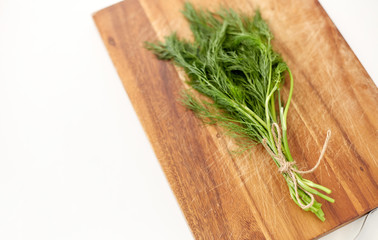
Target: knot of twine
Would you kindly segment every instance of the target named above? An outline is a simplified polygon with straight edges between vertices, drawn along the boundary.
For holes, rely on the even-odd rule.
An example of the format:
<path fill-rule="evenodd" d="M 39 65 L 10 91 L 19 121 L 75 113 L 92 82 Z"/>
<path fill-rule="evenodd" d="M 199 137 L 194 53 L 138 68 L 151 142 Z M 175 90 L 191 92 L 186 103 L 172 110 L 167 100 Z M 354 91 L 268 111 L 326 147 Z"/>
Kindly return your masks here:
<path fill-rule="evenodd" d="M 280 128 L 277 123 L 273 123 L 271 129 L 277 151 L 277 154 L 274 153 L 267 144 L 267 140 L 265 137 L 262 141 L 263 146 L 268 152 L 280 165 L 279 172 L 283 173 L 287 173 L 293 182 L 297 201 L 301 208 L 305 210 L 309 208 L 313 205 L 314 201 L 314 196 L 303 188 L 299 186 L 311 199 L 311 202 L 307 205 L 302 204 L 299 197 L 298 190 L 298 183 L 296 178 L 294 172 L 304 174 L 310 173 L 316 170 L 320 164 L 323 157 L 325 153 L 329 140 L 331 136 L 331 132 L 329 129 L 327 132 L 327 136 L 324 143 L 323 148 L 321 152 L 318 160 L 315 166 L 308 170 L 299 170 L 294 167 L 296 163 L 295 161 L 292 162 L 286 161 L 285 157 L 282 151 L 281 144 L 281 132 Z"/>

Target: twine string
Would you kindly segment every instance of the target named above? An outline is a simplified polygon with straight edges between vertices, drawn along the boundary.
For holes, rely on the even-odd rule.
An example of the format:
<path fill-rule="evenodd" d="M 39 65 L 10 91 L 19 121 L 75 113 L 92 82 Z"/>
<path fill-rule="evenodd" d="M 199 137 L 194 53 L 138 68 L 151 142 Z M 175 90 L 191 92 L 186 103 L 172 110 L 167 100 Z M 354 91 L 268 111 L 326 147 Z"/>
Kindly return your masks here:
<path fill-rule="evenodd" d="M 291 179 L 293 181 L 295 193 L 297 201 L 301 208 L 305 210 L 311 207 L 314 203 L 314 194 L 310 193 L 304 189 L 300 186 L 299 187 L 312 199 L 308 205 L 304 205 L 301 201 L 299 197 L 298 190 L 298 182 L 295 176 L 295 172 L 298 173 L 305 174 L 313 172 L 318 168 L 324 155 L 328 145 L 331 136 L 331 132 L 329 129 L 327 132 L 327 136 L 323 145 L 323 147 L 318 160 L 314 167 L 308 170 L 299 170 L 294 167 L 296 163 L 295 161 L 292 162 L 286 161 L 285 157 L 282 151 L 281 142 L 282 137 L 281 134 L 281 130 L 277 123 L 273 123 L 271 129 L 274 142 L 277 152 L 275 154 L 267 144 L 267 140 L 265 137 L 262 141 L 263 146 L 272 157 L 278 162 L 280 166 L 278 171 L 282 173 L 286 173 Z"/>

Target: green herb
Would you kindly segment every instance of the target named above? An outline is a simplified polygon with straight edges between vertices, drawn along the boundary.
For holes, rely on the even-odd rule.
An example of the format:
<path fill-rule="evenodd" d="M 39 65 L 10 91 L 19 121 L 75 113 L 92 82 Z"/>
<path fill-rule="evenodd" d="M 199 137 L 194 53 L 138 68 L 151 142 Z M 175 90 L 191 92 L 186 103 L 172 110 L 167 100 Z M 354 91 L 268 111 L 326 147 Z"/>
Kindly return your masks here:
<path fill-rule="evenodd" d="M 254 17 L 241 16 L 232 10 L 223 9 L 215 13 L 201 10 L 195 10 L 190 3 L 186 3 L 183 13 L 189 22 L 194 38 L 194 42 L 179 39 L 175 33 L 165 38 L 165 43 L 146 43 L 147 48 L 153 51 L 159 59 L 168 60 L 173 60 L 175 64 L 184 69 L 188 76 L 188 83 L 191 88 L 208 97 L 209 100 L 198 99 L 191 90 L 183 91 L 183 103 L 207 123 L 220 125 L 225 129 L 242 144 L 251 146 L 265 141 L 271 153 L 278 154 L 278 148 L 274 138 L 276 134 L 272 133 L 272 123 L 281 122 L 282 132 L 282 152 L 287 162 L 294 162 L 288 146 L 287 133 L 287 115 L 293 91 L 293 77 L 288 67 L 279 54 L 272 49 L 271 41 L 273 37 L 266 23 L 261 17 L 257 10 Z M 329 194 L 331 190 L 305 179 L 298 172 L 292 173 L 298 185 L 297 190 L 299 198 L 296 197 L 296 186 L 287 171 L 282 173 L 288 185 L 290 194 L 295 203 L 300 205 L 312 205 L 304 210 L 313 212 L 321 221 L 325 220 L 320 202 L 315 201 L 311 204 L 311 193 L 334 203 L 333 199 L 319 192 L 315 188 L 319 189 Z M 290 76 L 290 89 L 286 104 L 282 100 L 280 90 L 283 84 L 286 71 Z M 279 162 L 273 157 L 277 166 L 281 167 Z"/>

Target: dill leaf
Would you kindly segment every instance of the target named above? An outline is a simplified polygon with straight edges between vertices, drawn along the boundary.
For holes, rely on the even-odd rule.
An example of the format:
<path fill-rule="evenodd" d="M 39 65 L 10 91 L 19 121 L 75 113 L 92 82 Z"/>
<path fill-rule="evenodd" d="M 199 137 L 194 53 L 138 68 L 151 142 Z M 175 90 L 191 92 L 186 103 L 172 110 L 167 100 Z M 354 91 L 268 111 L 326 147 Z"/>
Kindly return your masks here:
<path fill-rule="evenodd" d="M 242 145 L 254 145 L 260 143 L 265 138 L 272 151 L 276 151 L 271 131 L 271 123 L 281 121 L 283 136 L 283 152 L 288 162 L 293 160 L 287 143 L 286 124 L 287 113 L 293 89 L 293 79 L 289 68 L 280 55 L 273 50 L 271 43 L 273 36 L 267 24 L 262 18 L 260 12 L 256 11 L 254 17 L 240 15 L 231 9 L 222 9 L 217 12 L 212 12 L 205 10 L 196 10 L 191 3 L 186 3 L 183 12 L 193 34 L 194 42 L 180 39 L 176 33 L 166 37 L 164 42 L 152 43 L 146 43 L 146 48 L 154 52 L 160 60 L 171 60 L 178 66 L 184 69 L 188 77 L 188 83 L 192 89 L 208 97 L 209 100 L 203 100 L 198 98 L 189 90 L 182 92 L 182 102 L 206 123 L 219 125 L 229 134 L 238 139 Z M 333 203 L 333 199 L 318 192 L 311 187 L 315 187 L 330 193 L 329 189 L 302 178 L 297 172 L 296 177 L 301 185 L 298 192 L 302 202 L 306 204 L 312 200 L 304 190 L 319 196 Z M 280 92 L 287 72 L 289 73 L 291 85 L 289 97 L 284 107 Z M 321 209 L 321 204 L 316 202 L 308 209 L 324 222 L 324 214 Z M 298 205 L 298 201 L 295 196 L 293 183 L 287 174 L 283 174 L 288 184 L 291 197 Z"/>

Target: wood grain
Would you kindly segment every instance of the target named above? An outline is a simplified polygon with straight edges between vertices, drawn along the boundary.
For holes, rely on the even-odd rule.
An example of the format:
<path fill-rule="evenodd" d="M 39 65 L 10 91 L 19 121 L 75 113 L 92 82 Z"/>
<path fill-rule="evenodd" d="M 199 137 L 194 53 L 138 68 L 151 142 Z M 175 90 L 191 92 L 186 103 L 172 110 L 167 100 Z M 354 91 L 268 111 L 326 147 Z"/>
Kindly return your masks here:
<path fill-rule="evenodd" d="M 149 52 L 143 48 L 143 42 L 157 40 L 174 31 L 184 37 L 191 38 L 188 26 L 180 13 L 184 1 L 178 0 L 162 1 L 128 0 L 95 13 L 94 19 L 123 84 L 190 227 L 196 239 L 310 239 L 318 237 L 362 215 L 378 206 L 378 164 L 375 158 L 378 154 L 377 141 L 378 91 L 371 79 L 318 2 L 297 0 L 284 1 L 272 0 L 192 1 L 195 5 L 216 10 L 220 4 L 248 14 L 259 8 L 275 36 L 274 47 L 281 54 L 292 70 L 295 80 L 295 85 L 292 106 L 288 119 L 288 134 L 293 156 L 301 167 L 308 168 L 316 163 L 327 129 L 332 129 L 332 137 L 324 161 L 319 169 L 306 177 L 334 190 L 331 196 L 337 201 L 331 204 L 321 200 L 327 221 L 322 223 L 314 215 L 303 211 L 292 202 L 284 180 L 268 155 L 260 145 L 244 155 L 230 154 L 234 142 L 221 134 L 221 129 L 203 125 L 196 117 L 177 102 L 180 92 L 185 86 L 182 80 L 182 73 L 168 62 L 159 61 Z M 289 86 L 285 86 L 284 97 Z"/>

